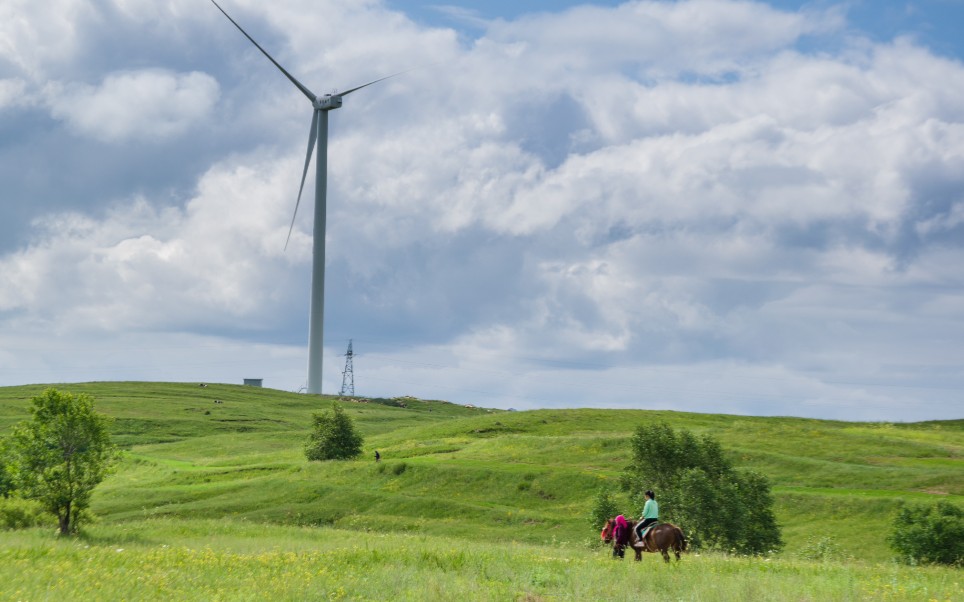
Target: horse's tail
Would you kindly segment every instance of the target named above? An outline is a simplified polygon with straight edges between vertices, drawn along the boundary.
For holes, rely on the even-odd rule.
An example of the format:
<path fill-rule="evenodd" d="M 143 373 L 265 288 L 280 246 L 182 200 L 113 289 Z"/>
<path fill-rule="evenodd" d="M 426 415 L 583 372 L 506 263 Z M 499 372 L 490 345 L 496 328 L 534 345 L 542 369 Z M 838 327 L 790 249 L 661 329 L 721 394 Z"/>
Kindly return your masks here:
<path fill-rule="evenodd" d="M 686 551 L 687 547 L 687 541 L 684 535 L 682 530 L 678 527 L 675 527 L 680 543 L 680 547 L 682 551 Z"/>

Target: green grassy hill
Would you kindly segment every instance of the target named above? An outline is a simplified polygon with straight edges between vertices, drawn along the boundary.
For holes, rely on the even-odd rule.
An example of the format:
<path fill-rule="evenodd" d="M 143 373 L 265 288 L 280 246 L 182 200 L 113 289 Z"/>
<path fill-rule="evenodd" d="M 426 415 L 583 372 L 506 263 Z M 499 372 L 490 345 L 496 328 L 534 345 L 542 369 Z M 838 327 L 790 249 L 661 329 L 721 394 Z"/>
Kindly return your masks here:
<path fill-rule="evenodd" d="M 944 497 L 960 502 L 964 493 L 964 420 L 907 424 L 851 423 L 789 418 L 759 418 L 657 411 L 605 410 L 550 410 L 511 412 L 466 407 L 446 402 L 408 399 L 342 403 L 365 438 L 365 456 L 352 462 L 308 463 L 301 450 L 313 413 L 329 407 L 333 399 L 243 386 L 146 383 L 88 383 L 56 386 L 60 389 L 95 396 L 97 410 L 114 417 L 114 439 L 125 451 L 117 471 L 97 489 L 92 507 L 104 526 L 146 519 L 236 519 L 292 526 L 322 525 L 381 533 L 415 533 L 492 543 L 507 542 L 580 546 L 597 536 L 588 529 L 586 520 L 595 492 L 602 486 L 612 487 L 630 458 L 629 440 L 636 426 L 655 419 L 719 439 L 737 467 L 753 468 L 771 477 L 778 503 L 777 511 L 787 545 L 782 555 L 794 558 L 811 538 L 831 537 L 846 556 L 877 562 L 890 558 L 885 539 L 896 500 L 932 501 Z M 0 387 L 0 436 L 26 416 L 30 398 L 43 390 L 44 386 Z M 375 448 L 383 455 L 381 464 L 371 461 Z"/>

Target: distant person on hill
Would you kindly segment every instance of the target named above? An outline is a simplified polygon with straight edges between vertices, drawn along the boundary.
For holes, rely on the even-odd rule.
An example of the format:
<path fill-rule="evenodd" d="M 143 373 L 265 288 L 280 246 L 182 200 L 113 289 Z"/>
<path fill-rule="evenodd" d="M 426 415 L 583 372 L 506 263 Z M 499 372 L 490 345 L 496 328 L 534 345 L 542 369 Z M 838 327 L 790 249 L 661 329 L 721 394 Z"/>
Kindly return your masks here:
<path fill-rule="evenodd" d="M 376 463 L 380 461 L 380 457 L 381 457 L 378 451 L 376 450 L 374 453 L 375 463 L 376 461 Z"/>
<path fill-rule="evenodd" d="M 644 529 L 658 521 L 658 505 L 655 499 L 655 495 L 653 491 L 649 490 L 644 493 L 646 500 L 641 518 L 641 522 L 636 526 L 637 539 L 642 540 L 642 534 Z"/>

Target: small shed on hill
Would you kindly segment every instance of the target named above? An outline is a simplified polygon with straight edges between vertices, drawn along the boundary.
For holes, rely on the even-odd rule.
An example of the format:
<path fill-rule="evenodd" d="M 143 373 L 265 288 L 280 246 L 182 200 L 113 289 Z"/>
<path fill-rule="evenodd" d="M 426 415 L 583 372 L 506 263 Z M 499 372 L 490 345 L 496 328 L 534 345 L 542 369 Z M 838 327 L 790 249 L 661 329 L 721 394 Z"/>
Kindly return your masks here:
<path fill-rule="evenodd" d="M 259 378 L 245 378 L 243 382 L 244 385 L 247 386 L 262 387 L 263 379 Z"/>

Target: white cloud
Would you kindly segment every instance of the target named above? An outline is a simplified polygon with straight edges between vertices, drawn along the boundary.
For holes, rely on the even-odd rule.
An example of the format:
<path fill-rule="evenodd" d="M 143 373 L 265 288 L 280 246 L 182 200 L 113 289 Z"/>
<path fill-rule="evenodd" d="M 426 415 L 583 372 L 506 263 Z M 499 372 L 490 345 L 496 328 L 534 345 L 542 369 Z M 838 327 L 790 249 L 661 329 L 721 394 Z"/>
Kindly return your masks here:
<path fill-rule="evenodd" d="M 218 82 L 209 75 L 198 72 L 179 74 L 163 70 L 154 69 L 141 71 L 109 74 L 98 87 L 83 84 L 54 82 L 48 85 L 44 94 L 54 117 L 66 121 L 70 128 L 78 133 L 104 141 L 116 143 L 131 140 L 163 139 L 182 134 L 190 128 L 208 118 L 219 95 Z"/>
<path fill-rule="evenodd" d="M 77 50 L 80 44 L 80 27 L 94 17 L 96 10 L 92 3 L 75 0 L 50 0 L 41 4 L 28 0 L 7 0 L 0 5 L 0 68 L 6 63 L 32 78 L 42 78 L 48 65 L 66 60 Z"/>
<path fill-rule="evenodd" d="M 627 68 L 649 77 L 671 77 L 680 72 L 714 75 L 741 68 L 748 59 L 793 45 L 802 36 L 839 27 L 841 23 L 834 13 L 803 15 L 774 10 L 765 4 L 716 0 L 694 0 L 687 2 L 629 2 L 613 8 L 579 6 L 560 13 L 544 13 L 506 22 L 494 22 L 480 43 L 480 47 L 517 49 L 520 65 L 508 67 L 588 87 L 600 78 L 591 75 L 612 76 L 612 68 Z"/>
<path fill-rule="evenodd" d="M 23 103 L 23 97 L 26 86 L 22 79 L 12 78 L 10 79 L 0 79 L 0 111 L 9 106 L 15 107 Z"/>
<path fill-rule="evenodd" d="M 248 158 L 246 165 L 216 164 L 201 180 L 197 194 L 183 208 L 160 209 L 141 197 L 115 206 L 101 221 L 73 213 L 55 215 L 38 223 L 40 233 L 32 246 L 0 260 L 0 311 L 26 312 L 62 332 L 95 329 L 109 333 L 136 330 L 199 328 L 225 328 L 256 331 L 264 328 L 263 322 L 277 321 L 269 315 L 285 305 L 285 289 L 291 264 L 300 257 L 297 247 L 282 255 L 289 199 L 291 163 Z"/>

